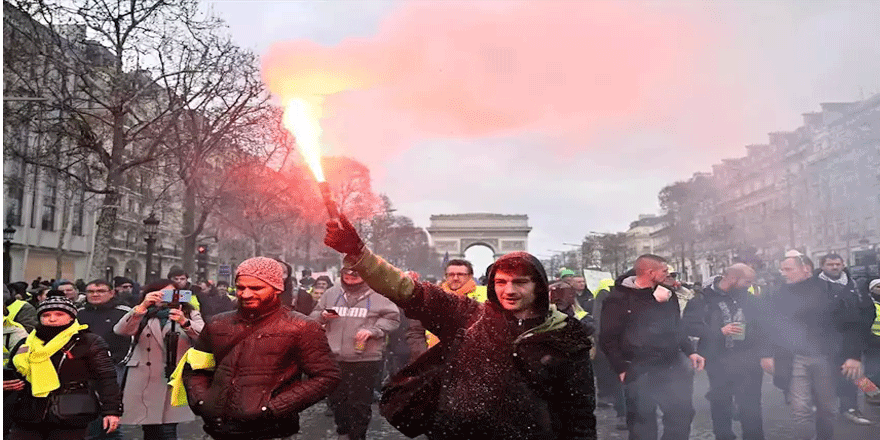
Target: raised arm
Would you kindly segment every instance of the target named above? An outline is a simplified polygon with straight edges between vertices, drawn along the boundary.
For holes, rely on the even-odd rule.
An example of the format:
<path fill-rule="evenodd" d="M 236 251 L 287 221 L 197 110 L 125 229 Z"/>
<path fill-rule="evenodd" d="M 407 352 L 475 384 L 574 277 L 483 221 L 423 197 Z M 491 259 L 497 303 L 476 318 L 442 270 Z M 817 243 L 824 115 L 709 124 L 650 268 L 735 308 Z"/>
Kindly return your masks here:
<path fill-rule="evenodd" d="M 407 316 L 421 321 L 425 328 L 443 338 L 443 334 L 454 335 L 458 328 L 464 325 L 474 309 L 479 308 L 479 303 L 471 299 L 448 293 L 429 283 L 418 283 L 401 271 L 367 249 L 354 228 L 342 215 L 339 220 L 332 220 L 327 223 L 327 234 L 325 238 L 325 244 L 346 255 L 344 261 L 345 266 L 355 269 L 371 289 L 386 297 L 403 309 Z"/>

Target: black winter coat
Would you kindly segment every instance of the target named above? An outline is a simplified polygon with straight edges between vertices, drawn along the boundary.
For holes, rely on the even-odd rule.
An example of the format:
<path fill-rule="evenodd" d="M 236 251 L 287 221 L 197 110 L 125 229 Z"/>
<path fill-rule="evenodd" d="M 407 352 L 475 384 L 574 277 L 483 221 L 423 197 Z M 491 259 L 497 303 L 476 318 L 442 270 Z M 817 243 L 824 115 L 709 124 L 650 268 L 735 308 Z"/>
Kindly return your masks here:
<path fill-rule="evenodd" d="M 279 306 L 260 316 L 246 316 L 238 311 L 219 314 L 206 324 L 194 348 L 215 354 L 216 367 L 215 371 L 184 369 L 183 376 L 190 406 L 194 413 L 204 418 L 206 432 L 216 439 L 257 439 L 286 437 L 299 431 L 298 413 L 328 395 L 340 381 L 338 364 L 332 359 L 326 335 L 318 323 L 296 312 L 289 311 Z M 254 332 L 233 346 L 239 335 L 255 326 L 260 326 Z M 303 372 L 308 378 L 301 379 Z"/>
<path fill-rule="evenodd" d="M 615 372 L 619 374 L 630 370 L 633 365 L 670 365 L 678 361 L 680 352 L 689 355 L 695 352 L 686 335 L 682 324 L 678 299 L 674 293 L 667 302 L 659 302 L 653 297 L 654 288 L 639 289 L 632 287 L 630 277 L 620 277 L 604 302 L 600 322 L 600 345 Z"/>
<path fill-rule="evenodd" d="M 767 353 L 766 338 L 761 325 L 761 306 L 759 298 L 751 294 L 745 289 L 734 289 L 730 292 L 725 292 L 718 288 L 716 280 L 711 286 L 707 287 L 688 302 L 684 311 L 683 319 L 686 335 L 699 338 L 698 353 L 705 357 L 709 363 L 722 356 L 733 354 L 738 357 L 747 357 L 757 365 L 758 359 Z M 735 314 L 737 309 L 742 309 L 745 326 L 745 339 L 741 341 L 733 341 L 733 347 L 726 347 L 726 338 L 720 330 L 725 324 L 721 307 L 722 302 L 726 305 L 731 314 Z"/>
<path fill-rule="evenodd" d="M 71 389 L 76 389 L 86 385 L 97 394 L 100 404 L 100 416 L 112 415 L 121 416 L 123 412 L 121 392 L 118 385 L 115 370 L 108 352 L 108 346 L 101 337 L 84 329 L 73 336 L 66 346 L 54 354 L 50 359 L 56 368 L 61 386 L 58 390 L 52 391 L 47 398 L 34 397 L 28 382 L 22 391 L 4 392 L 4 399 L 17 399 L 12 406 L 12 419 L 16 424 L 27 426 L 47 423 L 78 428 L 86 427 L 89 422 L 64 424 L 53 416 L 49 410 L 50 399 L 52 395 Z M 17 353 L 25 352 L 23 346 Z"/>
<path fill-rule="evenodd" d="M 196 295 L 199 302 L 199 311 L 205 321 L 209 321 L 211 317 L 226 312 L 234 310 L 235 306 L 230 298 L 224 293 L 220 292 L 216 289 L 212 289 L 205 293 L 199 289 L 194 291 L 194 295 Z"/>
<path fill-rule="evenodd" d="M 120 363 L 125 357 L 129 350 L 132 340 L 132 336 L 124 336 L 116 334 L 113 329 L 117 322 L 129 312 L 131 308 L 125 305 L 121 305 L 119 301 L 114 298 L 106 304 L 96 306 L 88 303 L 78 311 L 77 319 L 80 323 L 89 325 L 89 331 L 98 335 L 108 344 L 112 360 L 114 364 Z"/>
<path fill-rule="evenodd" d="M 782 285 L 779 290 L 768 297 L 763 319 L 771 347 L 770 353 L 775 359 L 774 385 L 782 389 L 788 389 L 792 371 L 791 363 L 794 355 L 824 356 L 834 363 L 842 359 L 860 359 L 864 348 L 865 334 L 864 326 L 866 317 L 862 316 L 858 297 L 845 290 L 832 289 L 827 282 L 814 276 L 798 283 Z"/>
<path fill-rule="evenodd" d="M 549 297 L 546 281 L 535 286 L 535 309 L 545 311 L 531 323 L 517 320 L 502 308 L 494 291 L 494 267 L 489 277 L 487 293 L 489 299 L 484 303 L 446 292 L 431 283 L 416 283 L 410 300 L 397 303 L 410 318 L 420 320 L 423 325 L 442 340 L 455 338 L 460 329 L 466 330 L 454 353 L 449 354 L 447 371 L 444 375 L 435 419 L 427 422 L 428 428 L 427 437 L 431 439 L 596 439 L 595 390 L 589 352 L 591 345 L 587 332 L 578 320 L 549 310 Z M 512 253 L 501 258 L 527 258 L 525 253 Z M 538 261 L 527 260 L 544 272 Z"/>

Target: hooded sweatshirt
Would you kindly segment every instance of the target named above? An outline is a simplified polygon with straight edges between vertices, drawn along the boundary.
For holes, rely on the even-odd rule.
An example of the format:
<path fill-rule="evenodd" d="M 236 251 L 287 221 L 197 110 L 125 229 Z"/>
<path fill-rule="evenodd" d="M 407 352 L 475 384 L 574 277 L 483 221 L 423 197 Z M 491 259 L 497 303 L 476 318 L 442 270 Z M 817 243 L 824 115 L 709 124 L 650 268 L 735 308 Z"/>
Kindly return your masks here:
<path fill-rule="evenodd" d="M 435 416 L 426 422 L 428 439 L 596 439 L 595 392 L 589 354 L 591 345 L 587 332 L 579 322 L 550 307 L 547 276 L 539 261 L 529 254 L 520 252 L 505 255 L 494 265 L 488 277 L 487 301 L 483 303 L 448 292 L 430 283 L 417 283 L 404 276 L 366 249 L 359 258 L 347 257 L 346 264 L 355 268 L 371 286 L 400 305 L 408 317 L 420 320 L 427 329 L 451 345 L 441 383 Z M 506 259 L 516 259 L 534 268 L 536 273 L 533 308 L 538 316 L 520 320 L 502 307 L 494 288 L 496 269 Z"/>
<path fill-rule="evenodd" d="M 653 295 L 655 287 L 640 288 L 635 283 L 636 276 L 622 276 L 618 280 L 603 305 L 601 321 L 600 344 L 613 368 L 618 374 L 630 370 L 631 365 L 647 366 L 652 365 L 669 365 L 677 361 L 679 352 L 690 355 L 694 350 L 683 328 L 677 295 L 673 294 L 667 302 L 658 302 Z"/>
<path fill-rule="evenodd" d="M 342 282 L 337 286 L 333 286 L 322 295 L 310 316 L 325 326 L 328 342 L 337 361 L 350 362 L 380 361 L 385 348 L 387 334 L 398 328 L 400 324 L 400 311 L 394 303 L 370 289 L 365 283 L 350 285 Z M 355 336 L 361 328 L 368 330 L 373 334 L 367 341 L 363 351 L 356 350 Z M 322 311 L 333 308 L 340 316 L 327 320 L 323 318 Z"/>

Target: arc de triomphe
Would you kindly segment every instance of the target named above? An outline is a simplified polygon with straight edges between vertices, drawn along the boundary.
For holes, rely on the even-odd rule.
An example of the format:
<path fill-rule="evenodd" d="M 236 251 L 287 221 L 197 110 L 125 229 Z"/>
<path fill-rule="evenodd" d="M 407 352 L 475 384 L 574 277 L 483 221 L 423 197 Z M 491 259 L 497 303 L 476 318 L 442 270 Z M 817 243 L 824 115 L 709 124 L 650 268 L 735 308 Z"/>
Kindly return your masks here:
<path fill-rule="evenodd" d="M 467 214 L 453 214 L 431 215 L 430 220 L 430 226 L 427 230 L 431 237 L 435 250 L 443 256 L 447 251 L 450 258 L 464 258 L 464 254 L 468 248 L 477 245 L 483 245 L 491 249 L 496 259 L 502 255 L 516 251 L 527 251 L 528 237 L 531 228 L 528 224 L 528 215 L 512 215 L 485 213 L 469 213 Z"/>

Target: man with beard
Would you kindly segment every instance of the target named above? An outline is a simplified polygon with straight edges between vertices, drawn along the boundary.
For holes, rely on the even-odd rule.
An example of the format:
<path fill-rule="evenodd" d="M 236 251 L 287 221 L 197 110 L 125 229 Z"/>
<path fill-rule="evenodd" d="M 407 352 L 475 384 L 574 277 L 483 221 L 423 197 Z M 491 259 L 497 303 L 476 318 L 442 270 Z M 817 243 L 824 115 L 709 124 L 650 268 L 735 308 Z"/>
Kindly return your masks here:
<path fill-rule="evenodd" d="M 134 283 L 130 278 L 116 276 L 113 280 L 115 293 L 114 297 L 119 303 L 130 307 L 138 303 L 134 291 Z"/>
<path fill-rule="evenodd" d="M 325 244 L 344 254 L 344 266 L 360 273 L 368 285 L 400 306 L 408 316 L 419 320 L 443 341 L 456 341 L 442 351 L 445 365 L 438 377 L 439 385 L 436 395 L 430 397 L 430 414 L 417 429 L 431 439 L 596 439 L 594 386 L 589 357 L 590 343 L 588 334 L 579 321 L 550 308 L 547 275 L 541 263 L 532 255 L 522 252 L 507 254 L 494 263 L 488 277 L 487 301 L 483 302 L 450 292 L 425 282 L 417 282 L 369 251 L 345 216 L 328 222 Z"/>
<path fill-rule="evenodd" d="M 726 269 L 723 276 L 716 277 L 700 294 L 686 304 L 683 319 L 688 336 L 699 337 L 698 352 L 705 357 L 710 390 L 706 397 L 709 401 L 715 438 L 719 440 L 736 440 L 732 427 L 734 396 L 738 405 L 744 440 L 764 440 L 763 423 L 761 408 L 761 388 L 763 377 L 760 361 L 765 339 L 759 324 L 760 308 L 758 298 L 747 291 L 753 283 L 756 275 L 752 268 L 742 263 L 737 263 Z"/>
<path fill-rule="evenodd" d="M 204 328 L 194 348 L 187 352 L 172 376 L 172 397 L 174 405 L 188 402 L 194 413 L 203 418 L 205 432 L 214 438 L 231 440 L 266 439 L 290 436 L 299 431 L 299 413 L 330 393 L 339 381 L 339 370 L 332 358 L 325 334 L 319 324 L 298 313 L 283 308 L 278 296 L 284 289 L 285 268 L 279 262 L 267 257 L 256 257 L 244 261 L 238 266 L 235 279 L 239 310 L 216 315 Z M 185 397 L 180 387 L 181 373 L 186 389 Z"/>
<path fill-rule="evenodd" d="M 364 439 L 370 419 L 376 378 L 381 369 L 386 336 L 400 325 L 399 309 L 385 297 L 375 294 L 356 270 L 343 267 L 340 285 L 330 288 L 322 295 L 310 316 L 325 326 L 334 358 L 339 362 L 341 380 L 339 386 L 329 397 L 340 439 Z"/>

